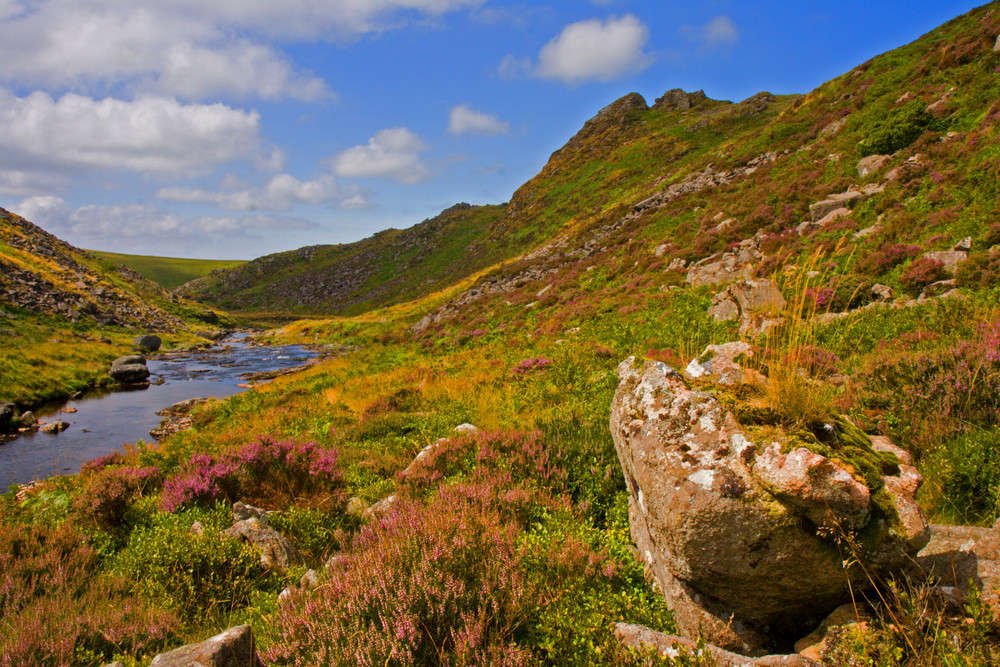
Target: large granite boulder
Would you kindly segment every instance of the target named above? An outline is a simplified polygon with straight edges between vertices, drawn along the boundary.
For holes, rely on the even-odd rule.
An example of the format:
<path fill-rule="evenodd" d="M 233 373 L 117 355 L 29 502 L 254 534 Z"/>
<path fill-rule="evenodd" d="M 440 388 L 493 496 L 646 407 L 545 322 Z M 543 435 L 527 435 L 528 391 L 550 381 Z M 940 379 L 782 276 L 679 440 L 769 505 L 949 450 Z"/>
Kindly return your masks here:
<path fill-rule="evenodd" d="M 127 355 L 129 356 L 119 357 L 113 361 L 109 373 L 113 379 L 117 382 L 125 384 L 143 382 L 147 380 L 150 374 L 146 364 L 146 358 L 142 355 Z"/>
<path fill-rule="evenodd" d="M 806 448 L 807 440 L 777 437 L 755 442 L 712 394 L 689 389 L 680 374 L 661 362 L 648 362 L 639 369 L 631 357 L 618 366 L 619 386 L 612 406 L 611 430 L 629 491 L 630 530 L 641 556 L 673 609 L 679 632 L 691 638 L 702 632 L 709 643 L 750 656 L 786 649 L 820 623 L 826 615 L 878 576 L 901 568 L 928 540 L 927 525 L 913 497 L 920 474 L 891 455 L 875 452 L 857 428 L 843 421 L 844 440 Z M 858 566 L 845 567 L 845 562 L 863 562 L 867 572 Z M 881 471 L 870 464 L 871 459 L 882 463 Z"/>

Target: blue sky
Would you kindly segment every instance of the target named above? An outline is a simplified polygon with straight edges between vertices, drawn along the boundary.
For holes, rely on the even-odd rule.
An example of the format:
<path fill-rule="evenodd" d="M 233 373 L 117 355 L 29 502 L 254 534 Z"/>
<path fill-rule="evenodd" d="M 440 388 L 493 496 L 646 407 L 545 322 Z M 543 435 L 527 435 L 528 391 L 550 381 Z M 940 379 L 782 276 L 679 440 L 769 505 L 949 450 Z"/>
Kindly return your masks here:
<path fill-rule="evenodd" d="M 306 245 L 355 241 L 389 227 L 406 228 L 460 201 L 477 204 L 503 202 L 600 108 L 632 90 L 651 102 L 669 88 L 702 89 L 712 98 L 739 101 L 757 92 L 804 93 L 873 56 L 904 44 L 980 3 L 963 1 L 793 2 L 579 0 L 513 4 L 483 0 L 0 0 L 0 204 L 79 247 L 131 253 L 209 258 L 247 258 Z"/>

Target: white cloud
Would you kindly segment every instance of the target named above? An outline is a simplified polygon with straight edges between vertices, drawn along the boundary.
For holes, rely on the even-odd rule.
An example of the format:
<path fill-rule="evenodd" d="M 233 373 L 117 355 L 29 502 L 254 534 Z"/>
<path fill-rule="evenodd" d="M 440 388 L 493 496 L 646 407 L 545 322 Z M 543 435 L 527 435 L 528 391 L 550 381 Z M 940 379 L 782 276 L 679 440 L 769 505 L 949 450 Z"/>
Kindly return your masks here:
<path fill-rule="evenodd" d="M 319 204 L 335 202 L 341 207 L 358 208 L 360 204 L 367 201 L 363 192 L 355 185 L 341 186 L 330 176 L 324 175 L 310 181 L 302 181 L 288 174 L 278 174 L 262 187 L 253 188 L 229 176 L 222 181 L 222 191 L 183 187 L 168 187 L 160 189 L 156 194 L 157 198 L 169 201 L 189 203 L 205 203 L 229 210 L 261 210 L 284 211 L 297 204 Z"/>
<path fill-rule="evenodd" d="M 712 20 L 703 27 L 703 38 L 706 44 L 710 46 L 719 46 L 735 44 L 739 38 L 739 33 L 737 28 L 728 16 L 720 15 Z"/>
<path fill-rule="evenodd" d="M 139 252 L 163 255 L 170 247 L 204 255 L 208 246 L 229 246 L 248 239 L 260 239 L 265 233 L 312 230 L 318 227 L 315 223 L 297 217 L 260 214 L 249 216 L 185 216 L 166 212 L 156 206 L 145 204 L 92 205 L 74 208 L 59 197 L 31 197 L 11 208 L 18 214 L 81 247 L 102 248 L 128 246 Z"/>
<path fill-rule="evenodd" d="M 332 96 L 325 82 L 309 74 L 297 71 L 292 62 L 267 42 L 349 38 L 394 27 L 410 17 L 429 17 L 481 4 L 482 0 L 330 0 L 320 3 L 313 0 L 211 0 L 130 0 L 126 4 L 116 0 L 37 0 L 25 6 L 11 0 L 0 0 L 0 80 L 22 86 L 105 94 L 119 86 L 129 90 L 154 91 L 191 100 L 217 99 L 221 95 L 270 99 L 290 97 L 308 102 Z"/>
<path fill-rule="evenodd" d="M 561 34 L 546 44 L 540 51 L 534 75 L 544 78 L 559 79 L 568 84 L 590 81 L 612 81 L 625 75 L 643 70 L 651 63 L 651 57 L 642 51 L 649 36 L 649 30 L 638 18 L 630 14 L 619 18 L 612 17 L 603 22 L 597 19 L 582 21 L 565 26 Z"/>
<path fill-rule="evenodd" d="M 506 80 L 517 79 L 529 74 L 532 67 L 532 63 L 530 58 L 518 58 L 511 54 L 506 54 L 502 60 L 498 68 L 498 73 L 501 78 Z"/>
<path fill-rule="evenodd" d="M 451 108 L 448 131 L 453 134 L 472 133 L 490 136 L 507 133 L 510 128 L 509 123 L 499 120 L 496 116 L 473 110 L 467 103 Z"/>
<path fill-rule="evenodd" d="M 207 99 L 221 94 L 241 98 L 257 97 L 268 100 L 289 97 L 307 102 L 336 97 L 322 79 L 295 73 L 292 63 L 269 47 L 243 42 L 221 49 L 185 44 L 174 45 L 166 55 L 166 62 L 156 79 L 142 85 L 151 89 L 163 91 L 187 99 Z"/>
<path fill-rule="evenodd" d="M 251 157 L 260 150 L 258 113 L 234 109 L 219 103 L 185 105 L 169 98 L 145 97 L 130 102 L 111 98 L 100 100 L 69 93 L 56 100 L 43 92 L 35 92 L 21 99 L 0 90 L 0 148 L 8 162 L 19 165 L 77 169 L 82 168 L 125 169 L 151 173 L 174 174 L 208 172 L 220 164 Z"/>
<path fill-rule="evenodd" d="M 419 153 L 426 150 L 426 145 L 418 135 L 402 126 L 378 131 L 369 141 L 367 145 L 356 146 L 345 150 L 330 159 L 330 166 L 336 175 L 351 178 L 387 178 L 405 185 L 414 185 L 429 180 L 430 174 L 426 166 L 420 162 Z"/>

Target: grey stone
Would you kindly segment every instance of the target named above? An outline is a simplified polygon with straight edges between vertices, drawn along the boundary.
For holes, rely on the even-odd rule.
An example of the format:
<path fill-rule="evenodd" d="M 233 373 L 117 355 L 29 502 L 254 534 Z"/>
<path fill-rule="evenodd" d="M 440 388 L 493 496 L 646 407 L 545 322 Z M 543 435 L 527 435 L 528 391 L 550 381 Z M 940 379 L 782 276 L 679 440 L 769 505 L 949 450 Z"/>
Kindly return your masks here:
<path fill-rule="evenodd" d="M 132 342 L 133 346 L 148 352 L 155 352 L 161 347 L 161 341 L 160 337 L 152 334 L 137 335 Z"/>
<path fill-rule="evenodd" d="M 859 176 L 863 178 L 884 168 L 892 159 L 891 155 L 871 155 L 861 159 L 858 163 L 857 168 Z"/>
<path fill-rule="evenodd" d="M 242 625 L 227 630 L 200 643 L 190 644 L 166 653 L 158 654 L 151 663 L 149 667 L 264 667 L 264 663 L 257 654 L 252 630 L 249 625 Z"/>
<path fill-rule="evenodd" d="M 149 371 L 146 365 L 146 358 L 142 355 L 127 355 L 129 356 L 119 357 L 113 361 L 109 373 L 114 380 L 121 383 L 135 383 L 145 381 L 149 376 Z"/>
<path fill-rule="evenodd" d="M 39 430 L 43 433 L 52 434 L 57 434 L 69 428 L 70 424 L 64 421 L 57 421 L 42 425 Z"/>
<path fill-rule="evenodd" d="M 953 275 L 959 264 L 967 259 L 968 255 L 967 251 L 955 250 L 948 250 L 946 251 L 934 251 L 925 253 L 922 257 L 935 261 L 941 262 L 946 270 Z"/>
<path fill-rule="evenodd" d="M 26 411 L 20 415 L 20 428 L 31 428 L 37 426 L 38 422 L 32 411 Z"/>
<path fill-rule="evenodd" d="M 266 523 L 266 518 L 253 517 L 237 522 L 223 533 L 228 536 L 238 539 L 256 548 L 260 555 L 260 561 L 263 566 L 281 572 L 287 571 L 291 566 L 304 563 L 304 559 L 301 553 L 287 539 Z"/>
<path fill-rule="evenodd" d="M 13 430 L 12 423 L 18 415 L 16 404 L 9 402 L 4 403 L 0 403 L 0 433 L 9 432 Z"/>

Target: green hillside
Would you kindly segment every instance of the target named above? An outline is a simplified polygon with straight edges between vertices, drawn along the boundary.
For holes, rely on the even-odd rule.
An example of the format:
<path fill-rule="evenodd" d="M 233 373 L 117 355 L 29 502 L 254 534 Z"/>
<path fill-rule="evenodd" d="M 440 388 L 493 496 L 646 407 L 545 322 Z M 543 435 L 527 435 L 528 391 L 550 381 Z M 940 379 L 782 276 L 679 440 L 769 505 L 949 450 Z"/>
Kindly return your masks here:
<path fill-rule="evenodd" d="M 651 104 L 634 92 L 600 110 L 505 206 L 456 206 L 407 230 L 388 230 L 356 244 L 311 247 L 273 255 L 190 282 L 180 291 L 212 305 L 241 310 L 285 310 L 314 316 L 256 336 L 256 340 L 321 345 L 332 354 L 310 369 L 193 411 L 193 426 L 160 442 L 0 498 L 0 559 L 10 596 L 0 596 L 0 656 L 44 665 L 52 635 L 79 664 L 148 664 L 154 654 L 248 623 L 267 665 L 703 665 L 750 663 L 623 647 L 615 624 L 640 624 L 658 633 L 690 632 L 690 598 L 712 611 L 712 624 L 689 634 L 743 632 L 750 624 L 713 607 L 712 586 L 732 568 L 754 569 L 781 551 L 777 540 L 746 537 L 714 575 L 697 577 L 681 567 L 744 530 L 712 520 L 714 508 L 763 509 L 779 532 L 806 533 L 843 593 L 776 627 L 757 626 L 752 653 L 788 653 L 836 607 L 855 623 L 828 632 L 819 664 L 798 656 L 767 657 L 753 664 L 937 666 L 1000 665 L 1000 532 L 992 528 L 1000 516 L 1000 32 L 1000 3 L 994 1 L 802 95 L 757 94 L 737 104 L 673 90 Z M 642 404 L 615 415 L 618 437 L 648 437 L 632 454 L 670 481 L 661 517 L 624 471 L 609 426 L 621 379 L 642 366 L 690 389 L 678 403 L 651 384 Z M 236 501 L 269 511 L 265 520 L 302 554 L 287 570 L 262 563 L 260 552 L 230 534 Z M 635 521 L 645 516 L 675 521 L 691 550 L 676 555 L 676 588 L 650 585 L 661 573 Z M 742 342 L 734 383 L 670 373 L 716 360 L 706 346 Z M 909 567 L 926 541 L 924 518 L 934 525 L 935 557 L 966 556 L 965 566 L 928 573 Z M 795 581 L 773 580 L 765 587 L 802 593 L 819 577 L 806 565 Z M 788 479 L 760 483 L 767 460 L 790 462 Z M 698 439 L 736 426 L 744 433 L 708 448 Z M 864 511 L 830 523 L 834 505 L 863 503 Z M 842 484 L 827 495 L 811 495 L 827 478 Z M 695 409 L 717 400 L 719 420 Z M 728 477 L 705 466 L 733 460 Z M 891 554 L 904 553 L 907 567 L 885 565 Z M 791 469 L 817 457 L 825 468 Z M 909 493 L 909 514 L 896 502 Z"/>
<path fill-rule="evenodd" d="M 123 265 L 161 286 L 167 290 L 172 290 L 189 281 L 206 275 L 218 269 L 232 269 L 244 264 L 244 260 L 207 260 L 123 254 L 91 250 L 90 253 L 103 259 Z"/>

